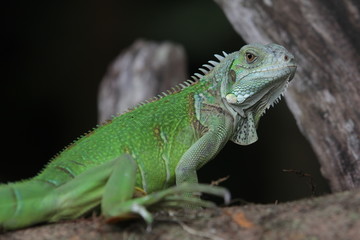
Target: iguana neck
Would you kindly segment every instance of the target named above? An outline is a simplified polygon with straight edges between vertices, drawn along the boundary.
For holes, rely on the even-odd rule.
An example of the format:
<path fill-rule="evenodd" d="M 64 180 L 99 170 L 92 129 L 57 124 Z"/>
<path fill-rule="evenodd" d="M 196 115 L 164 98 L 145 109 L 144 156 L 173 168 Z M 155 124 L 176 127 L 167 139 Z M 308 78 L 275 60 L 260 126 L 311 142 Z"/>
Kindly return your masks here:
<path fill-rule="evenodd" d="M 201 86 L 202 91 L 196 94 L 195 95 L 195 106 L 197 118 L 200 122 L 204 122 L 208 115 L 207 110 L 209 106 L 212 106 L 213 110 L 212 114 L 224 114 L 224 110 L 233 120 L 234 124 L 234 129 L 237 129 L 241 118 L 246 118 L 244 112 L 241 108 L 236 109 L 227 102 L 225 98 L 228 89 L 231 84 L 229 80 L 229 69 L 233 62 L 238 56 L 238 51 L 233 53 L 229 54 L 223 59 L 213 68 L 203 76 L 199 78 L 198 84 Z"/>

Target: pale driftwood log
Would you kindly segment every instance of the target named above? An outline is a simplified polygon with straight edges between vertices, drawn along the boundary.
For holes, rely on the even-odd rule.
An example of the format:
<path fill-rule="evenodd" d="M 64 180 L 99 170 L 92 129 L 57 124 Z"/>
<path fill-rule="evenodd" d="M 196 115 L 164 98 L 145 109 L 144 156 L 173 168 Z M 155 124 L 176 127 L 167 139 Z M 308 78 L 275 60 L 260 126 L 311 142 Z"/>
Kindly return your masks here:
<path fill-rule="evenodd" d="M 235 29 L 247 42 L 274 42 L 286 46 L 295 56 L 299 66 L 295 79 L 290 87 L 286 97 L 287 104 L 294 115 L 298 125 L 302 132 L 311 144 L 320 161 L 322 173 L 329 181 L 333 191 L 352 189 L 360 187 L 360 57 L 360 2 L 356 0 L 346 0 L 342 1 L 332 0 L 239 0 L 215 0 L 224 11 Z"/>
<path fill-rule="evenodd" d="M 240 207 L 219 208 L 202 210 L 173 211 L 171 215 L 165 211 L 157 215 L 151 231 L 146 231 L 146 226 L 142 221 L 112 225 L 105 225 L 101 218 L 89 218 L 30 228 L 0 235 L 0 239 L 13 240 L 43 240 L 66 239 L 78 240 L 82 239 L 93 240 L 101 239 L 114 240 L 130 239 L 163 240 L 176 240 L 183 239 L 202 240 L 206 239 L 215 240 L 243 239 L 250 240 L 308 239 L 345 240 L 359 239 L 360 231 L 360 190 L 349 192 L 343 192 L 320 198 L 300 200 L 295 202 L 276 205 L 256 205 L 252 204 Z"/>
<path fill-rule="evenodd" d="M 169 90 L 177 84 L 186 80 L 187 71 L 185 53 L 182 46 L 168 42 L 158 43 L 142 40 L 138 40 L 130 47 L 118 56 L 110 66 L 99 87 L 98 106 L 98 118 L 100 122 L 110 119 L 112 115 L 115 115 L 123 112 L 142 101 L 149 99 L 164 91 Z"/>

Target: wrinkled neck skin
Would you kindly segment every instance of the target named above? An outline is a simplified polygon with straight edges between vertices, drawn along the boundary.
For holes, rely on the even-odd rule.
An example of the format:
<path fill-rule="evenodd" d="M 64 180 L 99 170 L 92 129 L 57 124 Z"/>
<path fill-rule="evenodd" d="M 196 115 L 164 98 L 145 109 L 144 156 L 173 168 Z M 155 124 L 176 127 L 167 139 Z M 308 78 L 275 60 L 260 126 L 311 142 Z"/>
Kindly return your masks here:
<path fill-rule="evenodd" d="M 232 117 L 234 125 L 233 126 L 233 132 L 239 127 L 238 125 L 242 122 L 241 119 L 246 119 L 246 115 L 242 109 L 228 103 L 225 97 L 229 88 L 230 88 L 229 73 L 230 67 L 235 59 L 239 56 L 238 51 L 230 54 L 219 64 L 212 69 L 207 75 L 203 77 L 200 81 L 207 82 L 208 86 L 206 91 L 196 96 L 195 97 L 197 113 L 197 118 L 203 123 L 206 118 L 208 118 L 206 111 L 200 112 L 209 106 L 214 106 L 214 111 L 216 106 L 217 106 L 224 110 Z M 212 112 L 216 115 L 216 111 Z M 217 111 L 218 114 L 220 111 Z"/>
<path fill-rule="evenodd" d="M 231 104 L 226 100 L 226 96 L 231 83 L 229 74 L 231 65 L 235 59 L 239 57 L 239 52 L 236 52 L 229 55 L 228 54 L 227 63 L 222 65 L 218 69 L 214 69 L 215 74 L 215 82 L 220 82 L 219 92 L 222 106 L 229 112 L 233 119 L 234 126 L 233 127 L 233 135 L 230 139 L 235 143 L 241 145 L 248 145 L 252 143 L 257 141 L 258 137 L 256 131 L 257 124 L 255 122 L 251 106 L 240 106 Z M 226 73 L 226 76 L 222 76 L 221 73 Z"/>
<path fill-rule="evenodd" d="M 238 125 L 241 121 L 241 119 L 245 119 L 246 115 L 243 109 L 239 107 L 229 104 L 225 97 L 228 93 L 228 89 L 230 88 L 230 75 L 229 77 L 230 68 L 234 60 L 239 57 L 239 52 L 235 52 L 233 53 L 228 55 L 226 59 L 226 64 L 222 64 L 219 67 L 214 69 L 214 84 L 217 84 L 219 92 L 219 99 L 221 99 L 221 103 L 228 112 L 230 113 L 234 120 L 234 129 L 238 129 Z M 226 73 L 225 77 L 224 73 Z"/>

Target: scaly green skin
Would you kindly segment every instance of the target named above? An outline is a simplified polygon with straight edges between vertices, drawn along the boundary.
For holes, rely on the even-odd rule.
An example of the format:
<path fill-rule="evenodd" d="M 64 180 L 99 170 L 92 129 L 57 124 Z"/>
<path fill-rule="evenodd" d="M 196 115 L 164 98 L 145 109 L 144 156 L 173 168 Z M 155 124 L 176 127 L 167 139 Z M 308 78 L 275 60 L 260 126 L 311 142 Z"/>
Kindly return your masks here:
<path fill-rule="evenodd" d="M 115 118 L 86 135 L 68 147 L 48 164 L 40 174 L 29 180 L 0 186 L 0 227 L 6 230 L 20 228 L 47 221 L 52 222 L 64 219 L 74 219 L 98 207 L 107 219 L 112 220 L 134 213 L 141 215 L 148 223 L 152 223 L 152 217 L 145 207 L 155 205 L 159 206 L 189 204 L 208 206 L 207 202 L 191 197 L 190 192 L 205 192 L 217 195 L 227 196 L 226 189 L 198 184 L 196 171 L 215 156 L 229 139 L 243 146 L 257 141 L 256 127 L 261 116 L 270 105 L 277 101 L 294 75 L 296 68 L 292 55 L 279 45 L 271 44 L 267 45 L 253 44 L 244 46 L 240 51 L 224 56 L 215 55 L 221 61 L 213 66 L 203 65 L 210 70 L 194 82 L 186 82 L 180 85 L 179 89 L 149 103 L 140 105 L 134 109 Z M 142 190 L 149 195 L 133 198 L 134 194 Z"/>

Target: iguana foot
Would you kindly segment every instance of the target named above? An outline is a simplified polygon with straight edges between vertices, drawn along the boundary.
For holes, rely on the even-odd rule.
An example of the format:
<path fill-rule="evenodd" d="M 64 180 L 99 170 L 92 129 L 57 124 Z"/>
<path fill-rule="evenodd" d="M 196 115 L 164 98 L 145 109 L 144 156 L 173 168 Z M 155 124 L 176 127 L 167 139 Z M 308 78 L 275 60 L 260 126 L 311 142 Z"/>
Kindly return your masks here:
<path fill-rule="evenodd" d="M 155 192 L 145 196 L 128 200 L 112 207 L 110 212 L 104 213 L 108 223 L 112 223 L 136 217 L 137 215 L 142 217 L 149 226 L 153 221 L 153 216 L 146 208 L 160 208 L 173 207 L 177 208 L 198 207 L 212 207 L 216 206 L 215 203 L 201 199 L 197 196 L 187 194 L 190 193 L 206 193 L 224 198 L 225 204 L 228 204 L 230 200 L 230 194 L 228 190 L 224 188 L 216 186 L 202 184 L 198 184 L 182 183 L 184 184 Z"/>

